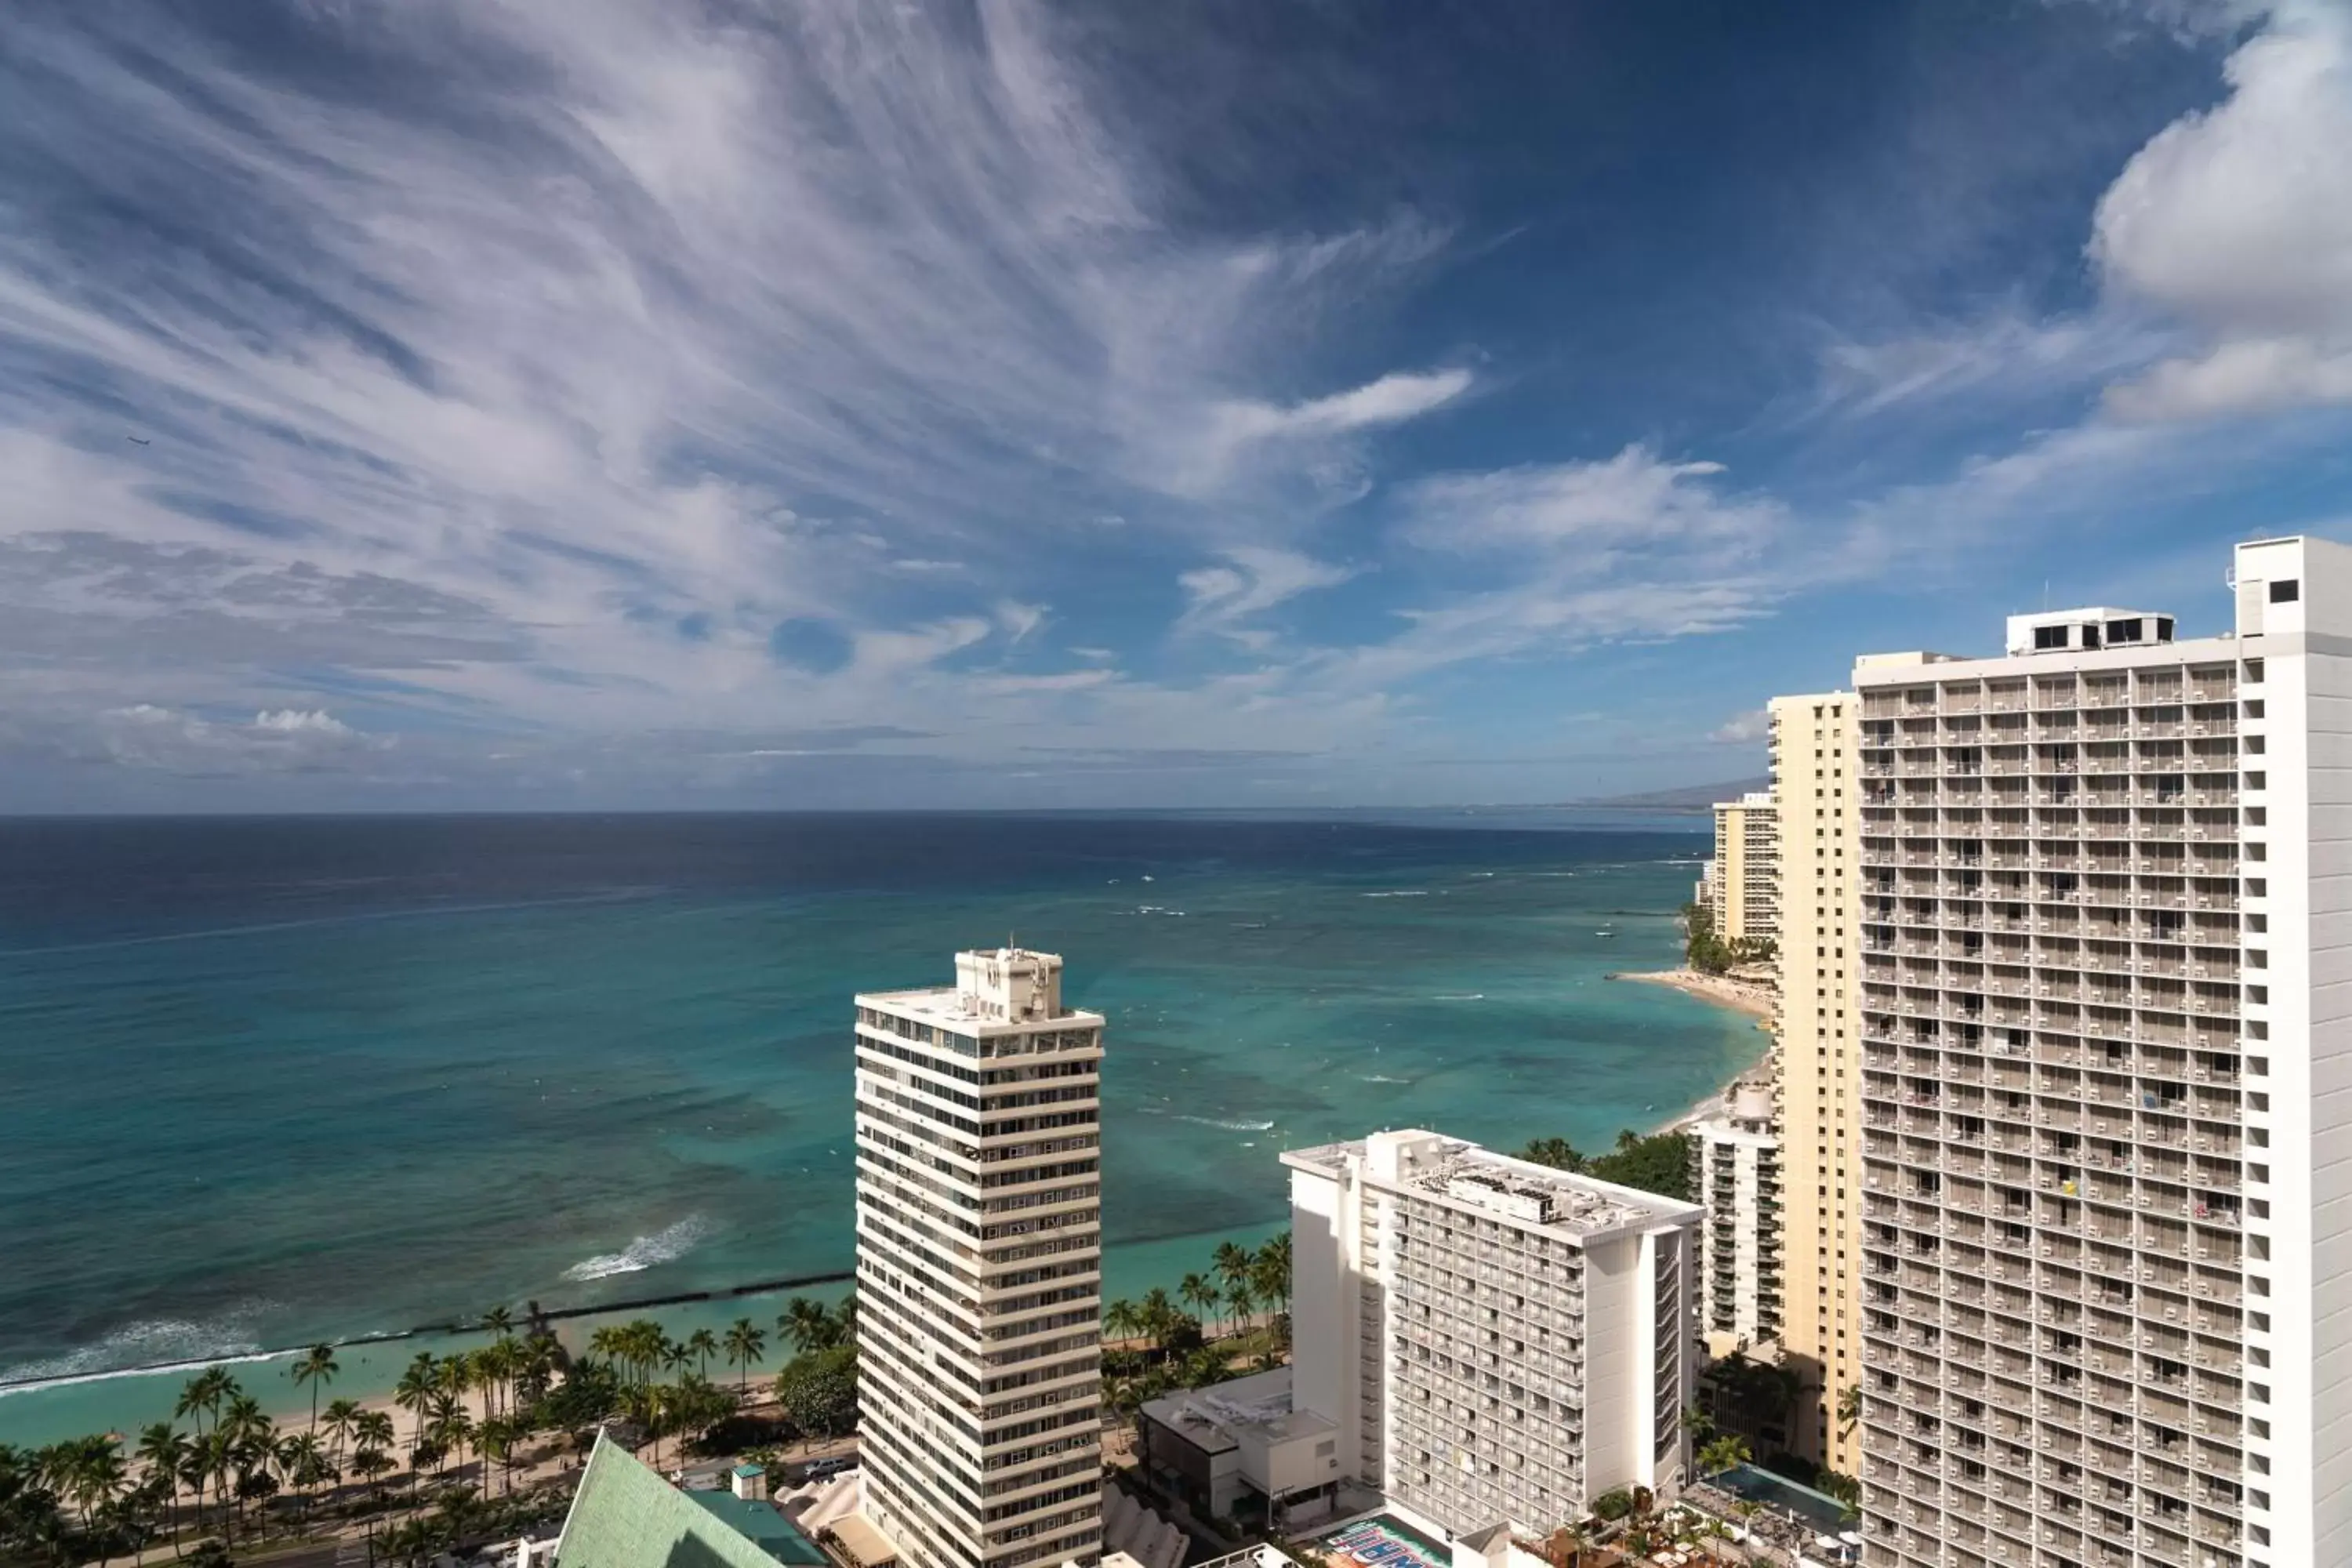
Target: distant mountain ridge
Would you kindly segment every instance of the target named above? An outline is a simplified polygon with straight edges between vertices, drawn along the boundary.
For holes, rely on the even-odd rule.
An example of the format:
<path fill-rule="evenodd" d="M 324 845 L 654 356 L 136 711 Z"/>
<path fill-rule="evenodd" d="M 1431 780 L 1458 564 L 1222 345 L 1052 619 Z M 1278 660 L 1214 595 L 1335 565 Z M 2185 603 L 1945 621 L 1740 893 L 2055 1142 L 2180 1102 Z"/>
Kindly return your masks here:
<path fill-rule="evenodd" d="M 1599 807 L 1703 810 L 1718 802 L 1735 800 L 1746 793 L 1769 790 L 1771 781 L 1768 775 L 1720 783 L 1688 785 L 1655 791 L 1585 800 L 1578 804 Z"/>

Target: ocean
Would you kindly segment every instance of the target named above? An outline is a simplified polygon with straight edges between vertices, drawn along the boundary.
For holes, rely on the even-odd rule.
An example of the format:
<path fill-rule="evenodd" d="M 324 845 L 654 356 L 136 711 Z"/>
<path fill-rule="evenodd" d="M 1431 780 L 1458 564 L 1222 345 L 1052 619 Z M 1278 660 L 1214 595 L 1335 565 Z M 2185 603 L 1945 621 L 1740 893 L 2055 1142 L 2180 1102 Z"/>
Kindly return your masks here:
<path fill-rule="evenodd" d="M 1762 1053 L 1751 1023 L 1667 989 L 1606 982 L 1609 970 L 1667 967 L 1704 837 L 1675 821 L 1595 828 L 1581 816 L 1287 818 L 1185 814 L 297 818 L 0 821 L 0 1441 L 30 1442 L 162 1417 L 177 1380 L 107 1373 L 473 1319 L 494 1304 L 580 1307 L 845 1271 L 851 1251 L 850 994 L 948 982 L 954 950 L 1013 941 L 1065 953 L 1069 1000 L 1108 1015 L 1104 1194 L 1113 1294 L 1172 1283 L 1223 1237 L 1270 1235 L 1285 1214 L 1280 1149 L 1413 1123 L 1509 1148 L 1556 1132 L 1589 1146 L 1673 1116 Z M 380 1393 L 419 1342 L 350 1350 L 336 1394 Z M 774 1300 L 724 1300 L 662 1314 L 679 1323 L 774 1317 Z M 303 1402 L 262 1365 L 246 1381 L 289 1411 Z"/>

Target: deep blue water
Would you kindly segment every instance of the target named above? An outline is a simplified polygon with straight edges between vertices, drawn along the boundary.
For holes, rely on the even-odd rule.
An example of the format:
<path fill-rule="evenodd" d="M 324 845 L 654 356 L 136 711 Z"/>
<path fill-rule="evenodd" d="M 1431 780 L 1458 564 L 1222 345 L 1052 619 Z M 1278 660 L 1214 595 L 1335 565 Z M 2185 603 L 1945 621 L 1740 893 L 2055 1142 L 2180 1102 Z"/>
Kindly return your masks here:
<path fill-rule="evenodd" d="M 1115 1283 L 1209 1233 L 1265 1226 L 1283 1213 L 1279 1148 L 1414 1122 L 1504 1145 L 1557 1131 L 1588 1142 L 1664 1120 L 1756 1057 L 1762 1038 L 1742 1021 L 1661 989 L 1606 984 L 1606 970 L 1666 965 L 1701 839 L 1695 831 L 1539 831 L 1456 823 L 1191 816 L 889 815 L 0 822 L 0 1380 L 60 1376 L 446 1321 L 501 1301 L 581 1304 L 844 1268 L 850 1252 L 849 1010 L 853 992 L 945 983 L 954 949 L 1018 940 L 1066 954 L 1069 999 L 1109 1016 L 1105 1194 Z M 0 1440 L 8 1438 L 45 1395 L 0 1397 Z"/>

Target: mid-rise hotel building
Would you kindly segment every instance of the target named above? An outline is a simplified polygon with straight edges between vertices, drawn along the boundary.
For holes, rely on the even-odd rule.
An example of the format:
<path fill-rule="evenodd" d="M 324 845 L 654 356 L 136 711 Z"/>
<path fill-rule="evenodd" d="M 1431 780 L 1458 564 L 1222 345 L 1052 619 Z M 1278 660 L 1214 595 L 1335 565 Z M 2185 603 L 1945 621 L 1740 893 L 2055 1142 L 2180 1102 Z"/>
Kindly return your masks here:
<path fill-rule="evenodd" d="M 1059 956 L 1010 949 L 958 953 L 953 986 L 856 997 L 856 1278 L 864 1512 L 911 1568 L 1010 1568 L 1032 1563 L 1096 1563 L 1101 1554 L 1099 1085 L 1103 1018 L 1063 1005 Z"/>
<path fill-rule="evenodd" d="M 2220 1564 L 2304 1568 L 2352 1562 L 2352 549 L 2284 538 L 2235 547 L 2235 634 L 2179 642 L 2168 616 L 2104 609 L 2013 616 L 2001 657 L 1873 661 L 1858 668 L 1864 1183 L 1862 1292 L 1867 1562 L 1895 1568 L 2121 1568 Z"/>
<path fill-rule="evenodd" d="M 1619 1486 L 1673 1487 L 1687 1470 L 1681 1413 L 1692 1397 L 1691 1317 L 1700 1207 L 1519 1161 L 1428 1131 L 1403 1131 L 1283 1154 L 1293 1179 L 1294 1361 L 1290 1405 L 1328 1420 L 1330 1472 L 1376 1488 L 1401 1515 L 1455 1539 L 1501 1524 L 1537 1537 L 1582 1516 L 1594 1496 Z"/>
<path fill-rule="evenodd" d="M 1734 1088 L 1724 1111 L 1692 1123 L 1685 1131 L 1696 1193 L 1708 1215 L 1701 1234 L 1698 1321 L 1709 1356 L 1719 1357 L 1780 1340 L 1785 1301 L 1781 1251 L 1783 1235 L 1780 1147 L 1770 1086 L 1743 1082 Z"/>
<path fill-rule="evenodd" d="M 1838 1417 L 1842 1400 L 1861 1376 L 1861 1340 L 1853 1311 L 1861 1267 L 1862 1207 L 1860 965 L 1853 924 L 1856 908 L 1859 701 L 1850 690 L 1780 697 L 1769 705 L 1771 768 L 1778 812 L 1778 1082 L 1784 1217 L 1780 1248 L 1784 1279 L 1780 1335 L 1783 1362 L 1810 1390 L 1792 1412 L 1794 1450 L 1846 1476 L 1857 1472 L 1859 1431 Z"/>
<path fill-rule="evenodd" d="M 1779 928 L 1779 826 L 1777 804 L 1771 791 L 1748 793 L 1737 800 L 1714 805 L 1715 855 L 1708 871 L 1714 885 L 1709 902 L 1717 936 L 1726 942 L 1777 939 Z"/>

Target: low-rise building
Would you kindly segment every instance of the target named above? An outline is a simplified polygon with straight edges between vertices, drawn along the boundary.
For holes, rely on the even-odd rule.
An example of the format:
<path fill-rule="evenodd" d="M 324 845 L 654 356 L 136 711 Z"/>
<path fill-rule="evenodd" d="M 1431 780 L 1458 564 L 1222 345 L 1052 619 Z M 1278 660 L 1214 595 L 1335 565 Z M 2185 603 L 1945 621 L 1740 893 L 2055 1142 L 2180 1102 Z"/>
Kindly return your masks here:
<path fill-rule="evenodd" d="M 1284 1531 L 1328 1514 L 1340 1478 L 1335 1422 L 1294 1403 L 1292 1369 L 1286 1366 L 1148 1402 L 1142 1408 L 1143 1458 L 1152 1479 L 1198 1513 Z"/>
<path fill-rule="evenodd" d="M 704 1568 L 829 1568 L 829 1560 L 810 1538 L 772 1503 L 728 1490 L 677 1488 L 619 1445 L 601 1435 L 575 1492 L 553 1554 L 554 1568 L 675 1568 L 683 1563 Z"/>

